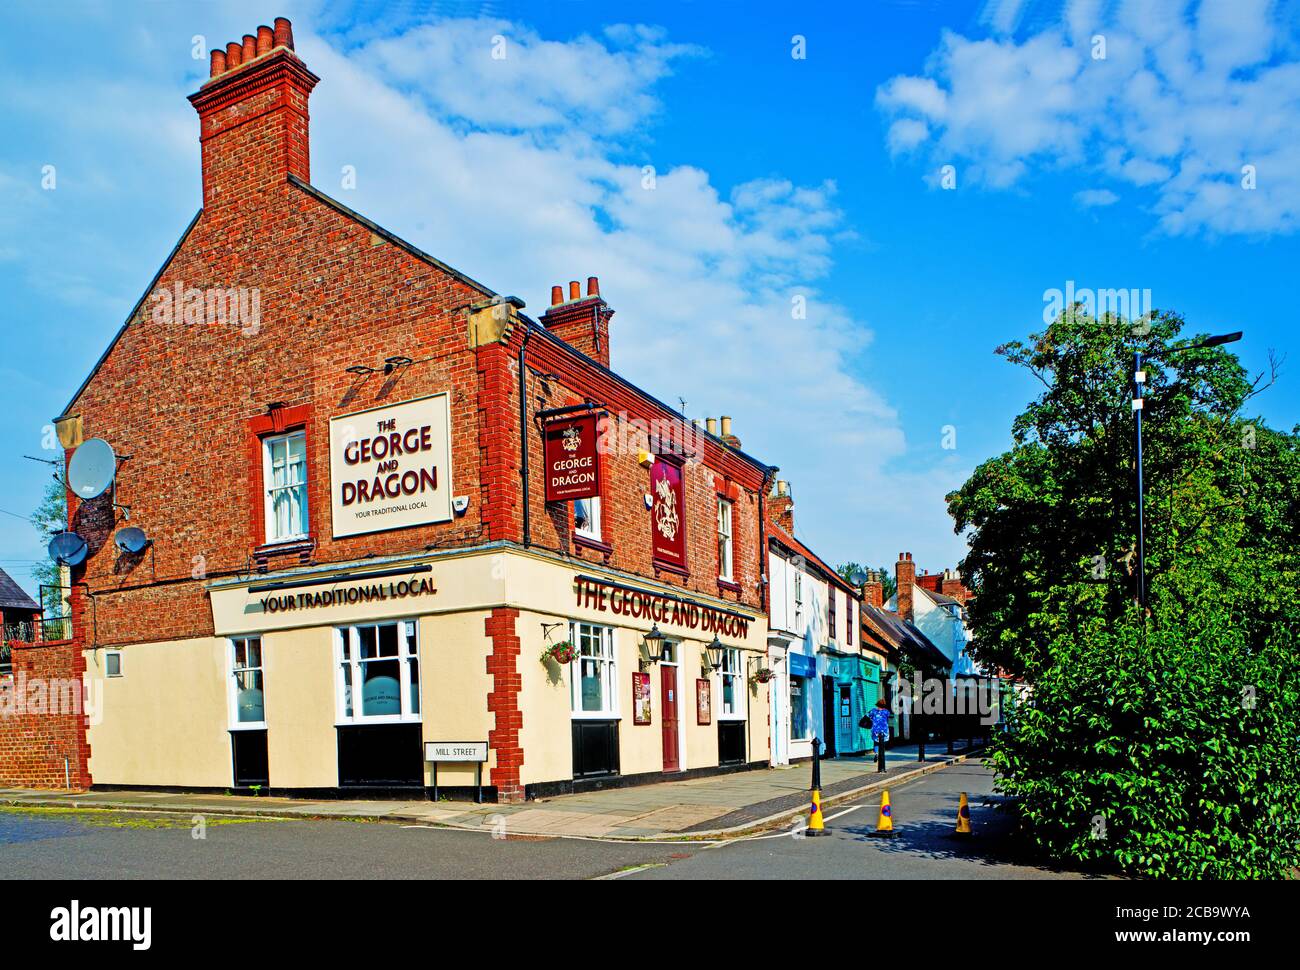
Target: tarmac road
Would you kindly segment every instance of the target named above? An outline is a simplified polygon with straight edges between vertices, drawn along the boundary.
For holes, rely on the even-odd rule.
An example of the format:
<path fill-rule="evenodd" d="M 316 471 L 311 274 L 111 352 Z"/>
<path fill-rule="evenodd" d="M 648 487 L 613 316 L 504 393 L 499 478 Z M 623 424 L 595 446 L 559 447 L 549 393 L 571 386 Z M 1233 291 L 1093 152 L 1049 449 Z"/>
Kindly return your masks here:
<path fill-rule="evenodd" d="M 785 833 L 718 845 L 615 843 L 569 839 L 516 837 L 496 839 L 482 833 L 381 823 L 328 820 L 234 820 L 211 816 L 197 829 L 191 817 L 145 813 L 29 809 L 0 811 L 0 879 L 131 879 L 585 879 L 597 877 L 667 879 L 1051 878 L 1061 874 L 1018 860 L 1007 841 L 1008 823 L 982 804 L 991 791 L 992 775 L 976 760 L 931 773 L 891 791 L 898 835 L 891 841 L 872 839 L 879 799 L 873 796 L 827 809 L 829 837 L 796 839 Z M 950 839 L 959 791 L 970 791 L 975 834 L 967 843 Z"/>

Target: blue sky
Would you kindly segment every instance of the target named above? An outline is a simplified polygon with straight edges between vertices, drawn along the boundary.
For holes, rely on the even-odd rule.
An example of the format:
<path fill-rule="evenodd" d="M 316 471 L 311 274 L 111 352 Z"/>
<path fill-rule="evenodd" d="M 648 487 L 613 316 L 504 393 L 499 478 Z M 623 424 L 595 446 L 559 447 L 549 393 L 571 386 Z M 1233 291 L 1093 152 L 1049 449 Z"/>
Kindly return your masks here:
<path fill-rule="evenodd" d="M 48 472 L 22 455 L 40 455 L 45 428 L 78 386 L 200 204 L 197 121 L 186 99 L 207 73 L 192 38 L 220 46 L 280 14 L 293 19 L 298 51 L 322 80 L 312 97 L 312 180 L 325 191 L 497 290 L 520 295 L 539 314 L 552 284 L 596 274 L 612 307 L 614 366 L 666 401 L 686 398 L 691 416 L 730 414 L 746 449 L 783 469 L 796 497 L 796 531 L 827 559 L 886 563 L 908 549 L 923 569 L 951 567 L 963 554 L 941 501 L 981 461 L 1008 446 L 1010 422 L 1035 389 L 991 351 L 1040 326 L 1048 288 L 1150 288 L 1154 306 L 1179 309 L 1196 331 L 1245 330 L 1239 352 L 1252 371 L 1264 369 L 1270 348 L 1293 358 L 1280 383 L 1257 401 L 1271 425 L 1296 425 L 1300 391 L 1289 289 L 1300 254 L 1300 14 L 1296 3 L 914 2 L 839 4 L 293 2 L 206 4 L 16 2 L 0 18 L 0 289 L 2 293 L 0 566 L 26 586 L 45 542 L 23 518 L 35 507 Z M 807 319 L 791 319 L 793 298 L 807 300 Z M 806 58 L 791 57 L 793 36 L 805 37 Z M 489 55 L 496 36 L 505 38 L 505 60 Z M 941 187 L 943 165 L 955 172 L 956 189 Z M 341 185 L 345 165 L 356 171 L 355 188 Z M 956 430 L 956 448 L 943 448 L 946 425 Z"/>

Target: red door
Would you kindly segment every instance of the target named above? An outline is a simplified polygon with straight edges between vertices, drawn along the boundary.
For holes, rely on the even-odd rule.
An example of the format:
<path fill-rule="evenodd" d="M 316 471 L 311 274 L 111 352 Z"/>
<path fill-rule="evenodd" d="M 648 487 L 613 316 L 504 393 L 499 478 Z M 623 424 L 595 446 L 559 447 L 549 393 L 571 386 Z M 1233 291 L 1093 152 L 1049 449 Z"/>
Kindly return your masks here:
<path fill-rule="evenodd" d="M 663 733 L 663 771 L 680 771 L 679 734 L 679 700 L 676 689 L 676 666 L 661 666 L 662 729 Z"/>

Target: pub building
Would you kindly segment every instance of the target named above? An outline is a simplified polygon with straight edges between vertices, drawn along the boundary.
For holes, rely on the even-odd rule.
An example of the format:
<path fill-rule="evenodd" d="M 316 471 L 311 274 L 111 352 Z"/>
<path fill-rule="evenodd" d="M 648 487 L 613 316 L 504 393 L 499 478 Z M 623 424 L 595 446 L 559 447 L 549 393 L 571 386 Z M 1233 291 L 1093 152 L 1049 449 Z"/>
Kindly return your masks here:
<path fill-rule="evenodd" d="M 500 295 L 332 199 L 309 180 L 308 99 L 319 80 L 296 54 L 287 19 L 211 52 L 211 77 L 190 99 L 200 119 L 202 207 L 56 425 L 72 462 L 83 442 L 103 438 L 117 454 L 113 486 L 86 500 L 69 486 L 70 525 L 90 546 L 71 578 L 75 629 L 90 678 L 102 678 L 102 715 L 88 724 L 88 774 L 95 787 L 160 787 L 321 795 L 425 791 L 505 800 L 763 766 L 770 761 L 768 690 L 755 679 L 766 653 L 763 504 L 774 470 L 744 453 L 736 436 L 700 427 L 610 370 L 611 311 L 595 278 L 552 289 L 549 308 L 534 321 L 518 298 Z M 131 552 L 117 541 L 126 510 L 148 545 Z M 255 305 L 258 319 L 231 319 Z"/>

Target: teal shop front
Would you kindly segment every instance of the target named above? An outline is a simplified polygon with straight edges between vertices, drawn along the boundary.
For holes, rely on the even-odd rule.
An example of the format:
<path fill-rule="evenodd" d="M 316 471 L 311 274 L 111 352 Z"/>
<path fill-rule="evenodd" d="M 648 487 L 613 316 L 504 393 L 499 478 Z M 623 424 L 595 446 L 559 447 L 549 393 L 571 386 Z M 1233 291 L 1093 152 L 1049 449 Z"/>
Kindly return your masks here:
<path fill-rule="evenodd" d="M 838 755 L 850 755 L 873 751 L 874 747 L 869 728 L 859 726 L 862 720 L 874 706 L 880 694 L 881 667 L 879 662 L 860 657 L 844 656 L 837 658 L 836 675 L 837 679 L 836 742 Z"/>

